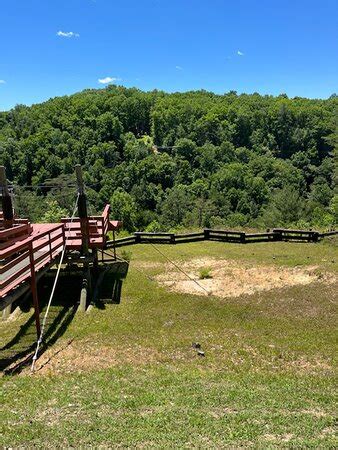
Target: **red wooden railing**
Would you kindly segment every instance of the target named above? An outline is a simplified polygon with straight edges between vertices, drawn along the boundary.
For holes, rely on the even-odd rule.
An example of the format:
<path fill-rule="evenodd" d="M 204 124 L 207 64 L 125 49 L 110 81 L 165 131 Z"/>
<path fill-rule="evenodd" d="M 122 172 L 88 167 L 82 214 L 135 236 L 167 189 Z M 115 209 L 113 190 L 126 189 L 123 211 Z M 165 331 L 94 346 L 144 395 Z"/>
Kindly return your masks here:
<path fill-rule="evenodd" d="M 101 216 L 89 216 L 87 219 L 87 234 L 89 237 L 89 248 L 103 248 L 105 244 L 106 240 L 107 233 L 109 228 L 109 221 L 110 205 L 106 205 L 103 212 Z M 72 220 L 69 218 L 64 218 L 60 220 L 65 225 L 65 233 L 67 241 L 67 248 L 80 248 L 82 243 L 81 222 L 79 218 L 75 218 Z"/>
<path fill-rule="evenodd" d="M 0 250 L 0 298 L 4 296 L 30 278 L 36 273 L 55 259 L 62 251 L 65 241 L 65 236 L 63 224 L 47 224 L 41 225 L 41 229 L 34 235 L 25 239 L 20 242 L 8 242 L 6 247 Z"/>

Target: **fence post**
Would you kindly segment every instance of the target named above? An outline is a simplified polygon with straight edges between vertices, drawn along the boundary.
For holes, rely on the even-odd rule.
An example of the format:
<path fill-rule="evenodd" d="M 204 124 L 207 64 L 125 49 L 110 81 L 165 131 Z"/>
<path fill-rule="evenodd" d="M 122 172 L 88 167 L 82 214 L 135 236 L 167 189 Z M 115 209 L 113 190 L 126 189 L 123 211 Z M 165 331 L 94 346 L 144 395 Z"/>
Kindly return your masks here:
<path fill-rule="evenodd" d="M 273 232 L 273 240 L 276 241 L 282 241 L 282 235 L 280 231 L 275 230 L 271 231 Z"/>
<path fill-rule="evenodd" d="M 210 230 L 208 229 L 204 229 L 204 238 L 205 240 L 209 240 L 210 238 Z"/>

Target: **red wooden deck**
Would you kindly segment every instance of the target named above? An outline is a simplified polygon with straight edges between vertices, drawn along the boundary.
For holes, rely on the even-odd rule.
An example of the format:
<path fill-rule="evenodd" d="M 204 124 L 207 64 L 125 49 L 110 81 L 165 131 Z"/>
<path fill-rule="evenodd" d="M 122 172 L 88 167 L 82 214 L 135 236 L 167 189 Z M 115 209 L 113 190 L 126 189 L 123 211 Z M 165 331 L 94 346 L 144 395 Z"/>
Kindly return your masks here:
<path fill-rule="evenodd" d="M 80 250 L 82 244 L 81 223 L 79 218 L 72 219 L 68 218 L 63 219 L 57 224 L 31 224 L 26 220 L 17 218 L 11 228 L 5 228 L 0 215 L 0 310 L 6 306 L 6 302 L 1 301 L 7 296 L 12 294 L 26 283 L 27 289 L 31 288 L 29 283 L 32 278 L 32 272 L 37 274 L 45 268 L 54 264 L 66 244 L 66 250 Z M 108 231 L 118 229 L 123 223 L 109 220 L 110 205 L 107 205 L 101 216 L 91 216 L 86 220 L 87 234 L 89 238 L 89 248 L 105 248 Z"/>

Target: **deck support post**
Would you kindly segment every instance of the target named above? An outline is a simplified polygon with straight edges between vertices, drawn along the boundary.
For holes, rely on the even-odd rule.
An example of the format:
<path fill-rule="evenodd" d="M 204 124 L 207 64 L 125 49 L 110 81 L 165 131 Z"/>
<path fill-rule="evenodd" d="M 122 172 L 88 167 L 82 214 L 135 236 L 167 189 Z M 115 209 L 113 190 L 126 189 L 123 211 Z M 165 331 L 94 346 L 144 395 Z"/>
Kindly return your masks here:
<path fill-rule="evenodd" d="M 89 266 L 84 268 L 84 275 L 83 277 L 81 290 L 80 297 L 80 302 L 79 306 L 78 311 L 82 312 L 86 312 L 88 305 L 92 289 L 91 279 L 91 275 Z"/>
<path fill-rule="evenodd" d="M 36 327 L 37 334 L 37 338 L 39 339 L 41 334 L 40 315 L 39 303 L 38 299 L 37 288 L 37 283 L 35 269 L 35 265 L 33 251 L 33 245 L 31 241 L 30 243 L 29 256 L 30 263 L 31 279 L 31 289 L 33 300 L 34 312 Z"/>
<path fill-rule="evenodd" d="M 10 304 L 6 306 L 2 311 L 2 320 L 4 320 L 8 319 L 12 311 L 12 304 Z"/>
<path fill-rule="evenodd" d="M 113 229 L 113 246 L 114 260 L 118 259 L 116 257 L 116 242 L 115 229 Z"/>
<path fill-rule="evenodd" d="M 84 277 L 82 283 L 80 298 L 80 302 L 78 310 L 81 312 L 85 312 L 87 307 L 88 289 L 88 278 L 86 277 Z"/>
<path fill-rule="evenodd" d="M 13 212 L 12 201 L 8 188 L 5 168 L 4 166 L 0 166 L 0 185 L 2 196 L 2 206 L 4 222 L 4 227 L 6 228 L 10 228 L 13 226 L 14 220 L 14 216 Z"/>
<path fill-rule="evenodd" d="M 99 269 L 98 258 L 98 252 L 97 248 L 93 248 L 92 250 L 93 260 L 93 272 L 96 277 L 98 274 Z"/>

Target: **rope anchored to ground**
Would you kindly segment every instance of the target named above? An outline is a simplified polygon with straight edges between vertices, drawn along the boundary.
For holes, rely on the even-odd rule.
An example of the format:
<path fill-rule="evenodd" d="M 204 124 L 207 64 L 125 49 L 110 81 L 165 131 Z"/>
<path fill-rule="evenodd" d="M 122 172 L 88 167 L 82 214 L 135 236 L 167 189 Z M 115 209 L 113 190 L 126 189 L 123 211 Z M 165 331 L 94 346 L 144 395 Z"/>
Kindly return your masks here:
<path fill-rule="evenodd" d="M 62 251 L 56 274 L 53 285 L 52 289 L 44 316 L 41 329 L 40 335 L 37 341 L 36 349 L 33 358 L 31 367 L 31 371 L 34 372 L 35 368 L 35 364 L 38 357 L 40 346 L 42 342 L 47 319 L 50 308 L 54 295 L 59 276 L 63 262 L 64 257 L 70 232 L 70 227 L 69 227 L 67 236 L 65 236 L 65 240 Z M 73 221 L 77 210 L 78 204 L 79 194 L 76 199 L 73 211 L 70 222 L 70 225 Z"/>

